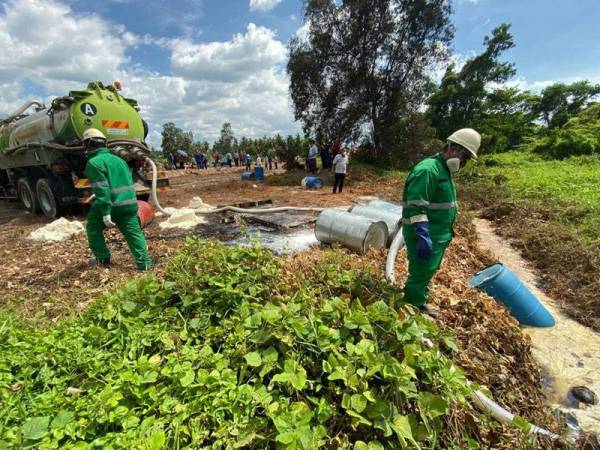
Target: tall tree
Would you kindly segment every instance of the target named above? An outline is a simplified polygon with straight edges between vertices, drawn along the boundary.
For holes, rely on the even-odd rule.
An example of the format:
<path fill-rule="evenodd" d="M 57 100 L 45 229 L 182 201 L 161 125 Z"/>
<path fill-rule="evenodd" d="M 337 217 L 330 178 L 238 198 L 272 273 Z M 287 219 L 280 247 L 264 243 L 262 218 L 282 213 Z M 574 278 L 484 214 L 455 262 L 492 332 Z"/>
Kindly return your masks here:
<path fill-rule="evenodd" d="M 307 38 L 295 36 L 290 43 L 290 57 L 287 68 L 291 81 L 290 88 L 295 110 L 295 117 L 303 122 L 305 132 L 321 132 L 327 137 L 337 136 L 346 141 L 364 140 L 372 147 L 372 151 L 379 160 L 389 160 L 397 150 L 395 130 L 399 117 L 408 116 L 416 111 L 425 98 L 428 85 L 428 68 L 446 58 L 446 50 L 453 36 L 453 28 L 450 21 L 451 7 L 448 0 L 345 0 L 341 2 L 330 0 L 308 0 L 305 4 L 305 22 L 308 27 Z"/>
<path fill-rule="evenodd" d="M 484 52 L 468 60 L 460 70 L 456 72 L 454 64 L 449 65 L 442 80 L 439 88 L 429 99 L 428 115 L 432 124 L 436 128 L 439 139 L 444 139 L 450 134 L 457 129 L 469 126 L 476 128 L 476 124 L 484 110 L 485 103 L 494 100 L 488 97 L 491 86 L 502 84 L 515 75 L 514 65 L 508 62 L 500 62 L 501 54 L 514 46 L 509 24 L 502 24 L 493 30 L 491 37 L 486 36 L 483 43 L 486 47 Z"/>
<path fill-rule="evenodd" d="M 222 126 L 219 139 L 215 142 L 213 146 L 213 150 L 219 153 L 225 153 L 232 152 L 235 145 L 237 145 L 232 128 L 231 123 L 225 122 Z"/>
<path fill-rule="evenodd" d="M 544 121 L 549 128 L 559 127 L 564 125 L 573 116 L 580 112 L 591 101 L 600 94 L 600 85 L 593 85 L 586 81 L 579 81 L 571 84 L 556 83 L 543 89 L 538 101 L 534 106 L 534 110 L 538 115 L 540 119 Z"/>

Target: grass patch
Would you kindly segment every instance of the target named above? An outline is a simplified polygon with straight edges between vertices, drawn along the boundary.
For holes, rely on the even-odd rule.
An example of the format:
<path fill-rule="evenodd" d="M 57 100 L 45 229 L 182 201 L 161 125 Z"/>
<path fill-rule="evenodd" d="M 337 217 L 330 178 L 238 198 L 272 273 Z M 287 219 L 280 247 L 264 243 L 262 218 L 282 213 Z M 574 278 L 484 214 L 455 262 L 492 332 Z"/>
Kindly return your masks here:
<path fill-rule="evenodd" d="M 483 187 L 486 196 L 491 195 L 492 199 L 527 205 L 534 205 L 541 209 L 546 209 L 554 221 L 570 226 L 585 244 L 600 244 L 600 158 L 593 156 L 583 156 L 560 160 L 548 160 L 532 153 L 524 152 L 509 152 L 482 158 L 481 163 L 470 168 L 462 177 L 464 182 L 460 186 L 471 191 L 475 189 L 467 185 L 473 184 L 477 187 Z"/>

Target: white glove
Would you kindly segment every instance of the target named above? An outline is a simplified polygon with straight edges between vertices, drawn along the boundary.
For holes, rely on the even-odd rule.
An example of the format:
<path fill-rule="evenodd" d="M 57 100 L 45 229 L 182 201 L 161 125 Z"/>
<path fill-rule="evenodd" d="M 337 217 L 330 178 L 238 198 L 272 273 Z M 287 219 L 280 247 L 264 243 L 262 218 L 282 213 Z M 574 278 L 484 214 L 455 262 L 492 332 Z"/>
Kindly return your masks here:
<path fill-rule="evenodd" d="M 103 220 L 104 224 L 107 228 L 111 228 L 116 226 L 116 224 L 111 220 L 111 216 L 110 214 L 108 215 L 103 216 Z"/>

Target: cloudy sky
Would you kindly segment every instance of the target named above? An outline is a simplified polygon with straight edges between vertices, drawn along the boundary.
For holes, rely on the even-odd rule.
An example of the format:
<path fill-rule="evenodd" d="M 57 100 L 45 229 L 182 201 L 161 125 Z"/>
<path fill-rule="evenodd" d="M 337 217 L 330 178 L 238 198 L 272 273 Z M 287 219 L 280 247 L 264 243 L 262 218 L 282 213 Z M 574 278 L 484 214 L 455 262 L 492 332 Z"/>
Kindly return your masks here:
<path fill-rule="evenodd" d="M 231 121 L 236 137 L 295 133 L 301 128 L 293 119 L 285 69 L 288 39 L 302 26 L 302 0 L 9 0 L 0 2 L 0 116 L 8 114 L 28 98 L 45 99 L 84 87 L 89 80 L 122 81 L 124 95 L 137 99 L 151 128 L 150 143 L 159 147 L 161 125 L 168 120 L 193 133 L 196 139 L 213 141 L 225 121 Z M 518 76 L 513 82 L 524 88 L 539 89 L 554 81 L 570 81 L 586 78 L 600 83 L 600 2 L 596 0 L 454 0 L 456 35 L 453 48 L 459 60 L 482 50 L 483 37 L 501 22 L 510 22 L 517 46 L 505 56 L 517 64 Z"/>

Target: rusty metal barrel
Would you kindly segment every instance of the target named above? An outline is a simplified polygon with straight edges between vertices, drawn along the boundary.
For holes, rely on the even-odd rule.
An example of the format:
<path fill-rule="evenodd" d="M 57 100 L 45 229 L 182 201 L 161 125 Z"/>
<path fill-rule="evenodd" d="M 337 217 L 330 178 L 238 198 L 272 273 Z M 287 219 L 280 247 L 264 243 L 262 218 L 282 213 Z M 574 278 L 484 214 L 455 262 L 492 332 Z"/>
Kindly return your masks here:
<path fill-rule="evenodd" d="M 354 206 L 349 210 L 353 214 L 370 218 L 379 221 L 385 222 L 388 230 L 388 245 L 389 245 L 397 233 L 397 232 L 401 230 L 402 222 L 402 214 L 391 210 L 380 209 L 375 207 L 358 205 L 360 206 Z"/>
<path fill-rule="evenodd" d="M 315 227 L 315 233 L 316 237 L 320 242 L 327 243 L 339 242 L 341 244 L 362 254 L 366 252 L 369 247 L 378 248 L 384 248 L 388 239 L 388 230 L 385 222 L 354 214 L 346 211 L 334 209 L 326 209 L 320 213 L 317 219 Z"/>
<path fill-rule="evenodd" d="M 155 214 L 154 210 L 149 203 L 144 201 L 139 200 L 137 201 L 138 207 L 138 216 L 140 223 L 141 227 L 143 228 L 150 224 L 154 220 Z"/>

